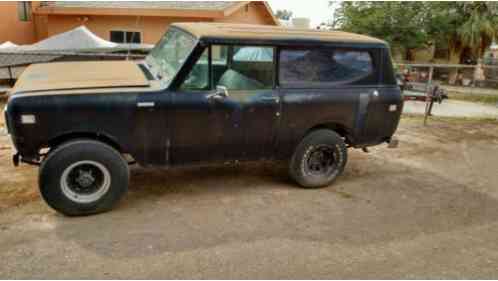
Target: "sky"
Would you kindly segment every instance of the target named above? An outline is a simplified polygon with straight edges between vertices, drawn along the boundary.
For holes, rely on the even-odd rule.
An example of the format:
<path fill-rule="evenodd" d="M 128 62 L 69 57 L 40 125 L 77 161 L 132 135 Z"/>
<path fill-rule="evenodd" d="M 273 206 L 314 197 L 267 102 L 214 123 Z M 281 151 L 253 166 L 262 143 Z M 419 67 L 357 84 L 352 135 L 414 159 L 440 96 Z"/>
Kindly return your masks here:
<path fill-rule="evenodd" d="M 278 10 L 282 10 L 284 9 L 289 10 L 293 12 L 293 17 L 305 17 L 310 19 L 312 27 L 316 26 L 323 22 L 327 22 L 332 19 L 333 9 L 329 5 L 329 0 L 269 0 L 268 1 L 274 13 Z"/>

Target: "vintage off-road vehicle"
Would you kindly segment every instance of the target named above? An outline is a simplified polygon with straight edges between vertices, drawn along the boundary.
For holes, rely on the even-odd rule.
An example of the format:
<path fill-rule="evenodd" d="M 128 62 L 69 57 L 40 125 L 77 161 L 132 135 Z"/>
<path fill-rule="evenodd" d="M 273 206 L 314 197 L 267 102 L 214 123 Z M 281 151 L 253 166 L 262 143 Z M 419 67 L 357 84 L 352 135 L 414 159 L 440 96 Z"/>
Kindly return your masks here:
<path fill-rule="evenodd" d="M 341 174 L 347 161 L 347 147 L 364 148 L 386 142 L 394 146 L 396 142 L 393 136 L 398 124 L 403 104 L 402 96 L 394 76 L 388 45 L 384 41 L 351 33 L 291 29 L 279 27 L 209 23 L 174 23 L 144 61 L 74 62 L 31 65 L 22 75 L 13 89 L 5 110 L 7 127 L 13 143 L 13 161 L 40 165 L 39 185 L 42 196 L 51 207 L 67 215 L 91 214 L 109 210 L 126 192 L 129 180 L 128 161 L 135 161 L 143 167 L 162 167 L 250 160 L 288 160 L 290 176 L 301 186 L 311 188 L 327 186 Z"/>

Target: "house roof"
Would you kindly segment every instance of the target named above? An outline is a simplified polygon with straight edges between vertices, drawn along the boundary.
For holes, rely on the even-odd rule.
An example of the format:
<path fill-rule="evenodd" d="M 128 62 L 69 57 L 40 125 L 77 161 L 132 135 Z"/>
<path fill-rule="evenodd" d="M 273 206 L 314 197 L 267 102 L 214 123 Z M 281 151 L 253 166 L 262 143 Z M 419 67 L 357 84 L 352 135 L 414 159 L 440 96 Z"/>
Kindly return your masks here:
<path fill-rule="evenodd" d="M 168 9 L 191 10 L 213 10 L 217 11 L 224 10 L 237 3 L 232 1 L 118 1 L 120 2 L 112 1 L 43 1 L 40 3 L 41 7 L 64 8 L 96 8 L 141 9 Z"/>
<path fill-rule="evenodd" d="M 264 10 L 273 23 L 278 25 L 278 21 L 274 16 L 272 11 L 268 4 L 264 1 L 161 1 L 84 1 L 42 1 L 39 6 L 33 13 L 43 15 L 122 15 L 171 17 L 208 18 L 210 19 L 221 18 L 229 16 L 251 2 L 255 4 L 264 6 Z"/>
<path fill-rule="evenodd" d="M 268 42 L 278 43 L 293 42 L 299 41 L 305 43 L 323 42 L 344 43 L 365 43 L 386 45 L 385 41 L 371 37 L 363 35 L 339 31 L 328 31 L 305 29 L 288 28 L 280 26 L 257 25 L 245 24 L 219 23 L 175 23 L 172 25 L 188 32 L 198 38 L 214 42 L 232 40 L 242 40 L 265 43 Z"/>

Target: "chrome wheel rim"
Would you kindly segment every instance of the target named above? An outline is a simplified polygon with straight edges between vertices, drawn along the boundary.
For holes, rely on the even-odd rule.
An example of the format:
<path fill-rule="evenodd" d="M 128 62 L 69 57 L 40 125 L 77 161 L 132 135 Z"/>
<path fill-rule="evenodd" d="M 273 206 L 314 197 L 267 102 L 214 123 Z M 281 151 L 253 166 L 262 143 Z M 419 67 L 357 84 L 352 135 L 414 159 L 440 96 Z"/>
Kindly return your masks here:
<path fill-rule="evenodd" d="M 94 161 L 84 160 L 86 161 L 79 161 L 67 167 L 63 172 L 60 182 L 63 194 L 69 199 L 77 203 L 92 203 L 97 201 L 103 197 L 110 188 L 111 180 L 110 172 L 108 170 L 104 165 Z"/>

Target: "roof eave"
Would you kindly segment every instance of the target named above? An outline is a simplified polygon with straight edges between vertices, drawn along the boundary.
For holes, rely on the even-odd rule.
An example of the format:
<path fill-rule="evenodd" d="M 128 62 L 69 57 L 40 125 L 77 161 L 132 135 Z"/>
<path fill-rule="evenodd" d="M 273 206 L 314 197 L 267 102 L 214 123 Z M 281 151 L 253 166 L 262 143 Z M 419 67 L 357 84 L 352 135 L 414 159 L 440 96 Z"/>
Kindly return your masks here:
<path fill-rule="evenodd" d="M 244 6 L 250 3 L 250 1 L 239 1 L 241 2 L 236 2 L 234 3 L 230 6 L 225 9 L 224 9 L 223 13 L 225 17 L 231 15 L 240 9 Z"/>
<path fill-rule="evenodd" d="M 229 7 L 224 10 L 224 16 L 229 16 L 239 10 L 246 5 L 250 4 L 252 2 L 250 1 L 241 1 L 235 3 Z M 272 10 L 267 1 L 255 1 L 255 2 L 263 4 L 264 8 L 273 24 L 278 26 L 280 25 L 280 21 L 276 18 Z"/>
<path fill-rule="evenodd" d="M 269 14 L 271 19 L 275 25 L 280 26 L 281 24 L 279 20 L 277 18 L 273 12 L 273 11 L 270 6 L 267 2 L 268 1 L 263 1 L 263 3 L 266 9 Z"/>
<path fill-rule="evenodd" d="M 34 12 L 35 15 L 106 15 L 111 16 L 115 15 L 128 16 L 151 16 L 172 17 L 203 18 L 220 18 L 224 17 L 224 11 L 193 10 L 181 9 L 144 9 L 122 8 L 101 8 L 97 9 L 91 8 L 80 8 L 58 7 L 39 7 Z"/>

